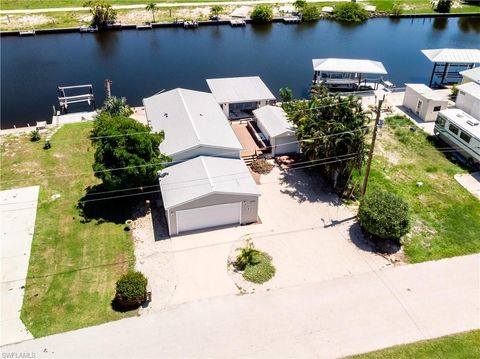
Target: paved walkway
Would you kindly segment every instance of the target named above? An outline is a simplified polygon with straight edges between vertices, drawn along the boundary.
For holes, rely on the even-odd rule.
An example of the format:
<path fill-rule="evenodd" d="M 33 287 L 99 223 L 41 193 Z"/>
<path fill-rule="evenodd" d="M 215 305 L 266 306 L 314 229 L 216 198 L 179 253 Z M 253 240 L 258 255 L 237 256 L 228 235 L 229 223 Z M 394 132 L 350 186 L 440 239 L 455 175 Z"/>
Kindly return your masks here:
<path fill-rule="evenodd" d="M 157 3 L 157 8 L 187 7 L 213 6 L 214 5 L 238 5 L 240 6 L 245 5 L 268 4 L 278 4 L 278 1 L 272 0 L 253 0 L 249 1 L 225 1 L 205 2 L 185 2 L 175 3 L 173 2 Z M 43 13 L 51 12 L 82 11 L 88 11 L 88 8 L 80 7 L 66 7 L 62 8 L 55 8 L 33 9 L 0 10 L 0 14 L 20 14 Z M 113 5 L 113 9 L 145 9 L 146 4 L 134 4 L 132 5 Z M 349 1 L 351 0 L 329 0 L 329 2 L 342 2 Z M 288 0 L 281 3 L 283 4 L 291 4 L 295 1 Z M 307 0 L 307 2 L 323 2 L 326 0 Z"/>
<path fill-rule="evenodd" d="M 0 345 L 31 339 L 32 337 L 20 319 L 20 315 L 24 294 L 24 288 L 28 270 L 31 245 L 34 231 L 39 187 L 35 186 L 2 191 L 0 193 L 0 223 L 1 229 L 0 233 L 1 251 L 1 320 Z"/>
<path fill-rule="evenodd" d="M 480 171 L 468 174 L 456 174 L 454 177 L 461 185 L 476 197 L 480 200 Z"/>
<path fill-rule="evenodd" d="M 37 358 L 56 357 L 60 358 L 193 357 L 260 357 L 264 358 L 301 357 L 333 358 L 474 329 L 480 328 L 480 270 L 480 254 L 415 265 L 401 266 L 325 282 L 243 296 L 231 295 L 180 305 L 172 309 L 146 316 L 131 318 L 102 325 L 3 347 L 2 352 L 35 353 Z"/>

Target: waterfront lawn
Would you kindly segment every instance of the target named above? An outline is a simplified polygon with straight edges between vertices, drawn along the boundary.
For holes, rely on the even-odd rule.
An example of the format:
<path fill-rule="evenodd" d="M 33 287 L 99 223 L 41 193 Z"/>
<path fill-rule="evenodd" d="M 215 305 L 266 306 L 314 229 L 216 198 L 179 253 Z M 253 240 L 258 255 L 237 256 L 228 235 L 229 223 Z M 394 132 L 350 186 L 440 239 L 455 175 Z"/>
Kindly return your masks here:
<path fill-rule="evenodd" d="M 124 231 L 124 225 L 99 221 L 84 223 L 76 206 L 79 200 L 85 193 L 86 188 L 99 182 L 92 174 L 93 152 L 88 138 L 92 123 L 64 125 L 52 138 L 52 149 L 43 150 L 43 140 L 30 143 L 28 135 L 1 137 L 1 190 L 39 184 L 40 190 L 35 229 L 21 317 L 27 327 L 35 337 L 43 336 L 93 325 L 130 316 L 136 313 L 118 313 L 111 309 L 111 301 L 114 297 L 116 280 L 134 264 L 133 245 L 129 233 Z M 60 198 L 53 200 L 52 195 L 60 195 Z"/>
<path fill-rule="evenodd" d="M 442 358 L 456 359 L 473 358 L 480 358 L 480 330 L 468 332 L 434 339 L 422 341 L 415 343 L 397 346 L 369 353 L 348 357 L 348 359 L 388 359 L 392 358 L 401 359 L 419 359 Z"/>
<path fill-rule="evenodd" d="M 445 156 L 451 155 L 451 151 L 444 154 L 437 147 L 446 147 L 435 139 L 431 139 L 422 130 L 410 131 L 410 122 L 403 118 L 390 118 L 379 134 L 368 185 L 368 191 L 386 190 L 395 193 L 405 199 L 410 204 L 413 228 L 404 240 L 404 250 L 408 261 L 414 263 L 480 252 L 480 201 L 466 190 L 454 179 L 454 174 L 467 172 Z M 357 176 L 355 180 L 359 189 L 362 180 L 361 176 Z M 423 186 L 418 186 L 416 182 L 422 182 Z"/>
<path fill-rule="evenodd" d="M 394 3 L 403 4 L 403 14 L 426 14 L 435 13 L 432 7 L 430 0 L 416 0 L 412 1 L 400 0 L 367 0 L 368 4 L 376 6 L 376 11 L 381 11 L 390 12 Z M 480 5 L 474 5 L 461 3 L 456 7 L 452 7 L 450 13 L 456 13 L 480 12 Z"/>

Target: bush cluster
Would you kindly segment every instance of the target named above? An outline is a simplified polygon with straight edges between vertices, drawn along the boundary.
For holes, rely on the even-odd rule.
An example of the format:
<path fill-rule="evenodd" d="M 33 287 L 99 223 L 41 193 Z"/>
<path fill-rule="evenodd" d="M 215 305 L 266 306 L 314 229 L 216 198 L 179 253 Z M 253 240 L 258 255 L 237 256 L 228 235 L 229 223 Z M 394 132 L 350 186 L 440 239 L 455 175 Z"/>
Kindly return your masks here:
<path fill-rule="evenodd" d="M 318 7 L 312 4 L 306 4 L 301 12 L 302 16 L 302 21 L 308 22 L 315 21 L 319 19 L 320 13 Z"/>
<path fill-rule="evenodd" d="M 373 239 L 388 240 L 394 240 L 399 241 L 401 237 L 408 233 L 410 227 L 409 210 L 409 206 L 403 199 L 392 193 L 381 191 L 372 191 L 363 198 L 358 213 L 358 218 L 361 225 L 366 232 L 373 236 Z"/>
<path fill-rule="evenodd" d="M 452 0 L 438 0 L 434 8 L 435 11 L 441 13 L 449 13 L 453 2 Z"/>
<path fill-rule="evenodd" d="M 256 159 L 258 160 L 254 160 L 251 164 L 251 167 L 252 171 L 253 171 L 260 174 L 266 174 L 270 173 L 274 166 L 268 162 L 264 159 Z"/>
<path fill-rule="evenodd" d="M 30 141 L 35 142 L 39 141 L 41 138 L 40 132 L 37 130 L 35 130 L 30 133 Z"/>
<path fill-rule="evenodd" d="M 271 6 L 264 4 L 258 4 L 260 5 L 256 5 L 252 12 L 250 16 L 252 21 L 256 23 L 268 23 L 272 21 L 273 19 L 273 11 Z"/>
<path fill-rule="evenodd" d="M 261 284 L 271 279 L 274 275 L 276 270 L 272 263 L 272 259 L 269 255 L 254 248 L 253 243 L 248 242 L 246 247 L 242 248 L 234 263 L 235 269 L 243 271 L 243 279 L 254 283 Z"/>
<path fill-rule="evenodd" d="M 353 2 L 343 2 L 345 3 L 340 3 L 335 6 L 334 15 L 336 20 L 344 22 L 363 22 L 367 20 L 369 16 L 367 11 L 363 7 L 357 3 Z"/>
<path fill-rule="evenodd" d="M 145 302 L 147 293 L 146 289 L 148 281 L 147 278 L 140 272 L 130 271 L 125 274 L 117 281 L 116 286 L 116 290 L 115 301 L 122 309 L 129 310 L 137 308 Z"/>

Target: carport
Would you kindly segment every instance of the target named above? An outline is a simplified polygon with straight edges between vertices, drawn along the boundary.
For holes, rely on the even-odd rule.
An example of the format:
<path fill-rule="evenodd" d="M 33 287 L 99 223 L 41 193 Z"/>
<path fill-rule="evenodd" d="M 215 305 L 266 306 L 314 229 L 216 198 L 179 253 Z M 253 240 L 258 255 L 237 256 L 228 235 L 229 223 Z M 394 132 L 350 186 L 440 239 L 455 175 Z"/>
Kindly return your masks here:
<path fill-rule="evenodd" d="M 195 158 L 169 167 L 162 171 L 160 175 L 160 183 L 165 213 L 168 221 L 169 235 L 177 235 L 185 232 L 229 225 L 236 225 L 252 223 L 257 221 L 258 211 L 258 198 L 260 194 L 252 177 L 244 162 L 240 159 L 225 158 L 204 156 L 200 156 Z"/>

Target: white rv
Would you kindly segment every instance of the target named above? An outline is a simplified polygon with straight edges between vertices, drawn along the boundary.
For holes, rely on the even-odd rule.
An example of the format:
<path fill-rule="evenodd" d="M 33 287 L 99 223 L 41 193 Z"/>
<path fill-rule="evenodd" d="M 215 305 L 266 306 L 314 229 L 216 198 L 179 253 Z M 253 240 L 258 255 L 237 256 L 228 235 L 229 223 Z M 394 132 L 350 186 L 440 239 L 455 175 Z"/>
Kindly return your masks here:
<path fill-rule="evenodd" d="M 480 121 L 461 110 L 454 108 L 440 111 L 435 122 L 434 133 L 464 156 L 470 166 L 471 165 L 480 164 Z"/>

